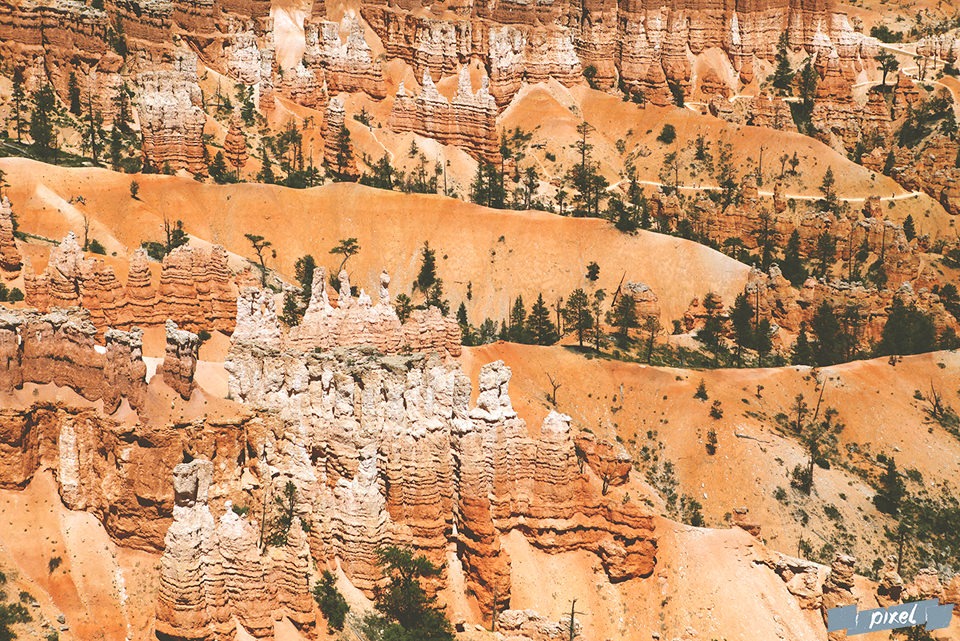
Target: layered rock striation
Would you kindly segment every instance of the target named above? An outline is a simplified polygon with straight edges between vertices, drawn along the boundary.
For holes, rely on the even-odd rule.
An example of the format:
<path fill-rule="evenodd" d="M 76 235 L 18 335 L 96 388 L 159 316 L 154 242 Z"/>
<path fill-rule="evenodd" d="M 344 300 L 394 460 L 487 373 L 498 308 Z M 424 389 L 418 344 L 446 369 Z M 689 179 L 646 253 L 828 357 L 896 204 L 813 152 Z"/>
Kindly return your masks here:
<path fill-rule="evenodd" d="M 26 383 L 49 384 L 72 388 L 81 396 L 91 401 L 103 400 L 105 413 L 113 413 L 120 405 L 124 397 L 135 410 L 142 407 L 146 385 L 146 368 L 142 358 L 142 332 L 136 328 L 129 332 L 111 330 L 106 333 L 104 347 L 96 343 L 97 330 L 90 321 L 89 313 L 83 310 L 56 310 L 45 315 L 30 311 L 7 312 L 0 316 L 0 391 L 9 393 Z"/>
<path fill-rule="evenodd" d="M 480 89 L 474 94 L 471 83 L 469 69 L 465 66 L 460 69 L 458 87 L 453 100 L 449 101 L 439 93 L 429 73 L 424 72 L 421 90 L 415 97 L 408 94 L 402 83 L 398 89 L 388 124 L 391 129 L 400 132 L 410 131 L 463 149 L 478 159 L 490 162 L 498 161 L 500 155 L 496 124 L 497 108 L 496 101 L 490 93 L 488 77 L 484 76 Z"/>
<path fill-rule="evenodd" d="M 156 169 L 168 167 L 174 170 L 184 169 L 195 174 L 206 175 L 207 167 L 204 151 L 203 132 L 206 118 L 202 105 L 202 94 L 198 84 L 195 59 L 192 60 L 192 70 L 188 60 L 176 70 L 143 71 L 137 77 L 143 161 Z"/>
<path fill-rule="evenodd" d="M 0 202 L 0 273 L 4 279 L 12 279 L 17 277 L 20 273 L 23 261 L 14 236 L 13 213 L 10 202 L 5 195 Z"/>
<path fill-rule="evenodd" d="M 166 335 L 166 344 L 165 355 L 160 371 L 164 382 L 178 393 L 184 400 L 189 400 L 194 387 L 194 376 L 198 359 L 199 341 L 197 334 L 178 329 L 177 325 L 171 320 L 167 320 L 165 325 Z"/>
<path fill-rule="evenodd" d="M 251 408 L 274 415 L 284 422 L 283 442 L 267 453 L 268 464 L 297 485 L 297 512 L 312 525 L 307 536 L 314 559 L 328 564 L 337 561 L 355 586 L 370 594 L 383 579 L 375 560 L 377 547 L 393 544 L 412 547 L 444 567 L 449 542 L 455 539 L 468 586 L 485 615 L 492 614 L 494 594 L 502 607 L 510 601 L 510 560 L 500 541 L 503 535 L 515 529 L 548 553 L 584 549 L 594 552 L 613 581 L 650 575 L 655 564 L 656 544 L 651 517 L 632 504 L 608 501 L 600 487 L 629 473 L 611 444 L 594 444 L 584 466 L 567 417 L 553 412 L 542 424 L 539 437 L 531 437 L 524 421 L 513 410 L 508 393 L 510 370 L 501 361 L 482 368 L 476 406 L 470 406 L 471 384 L 453 358 L 459 349 L 445 329 L 431 339 L 428 326 L 415 318 L 401 324 L 391 306 L 385 275 L 381 279 L 380 302 L 374 306 L 364 291 L 354 299 L 346 273 L 341 274 L 342 290 L 334 307 L 317 270 L 310 305 L 301 325 L 287 333 L 279 326 L 273 297 L 253 288 L 244 292 L 238 304 L 238 321 L 227 363 L 231 395 Z M 439 328 L 453 322 L 436 315 Z M 427 311 L 425 321 L 438 312 Z"/>
<path fill-rule="evenodd" d="M 101 336 L 108 327 L 128 330 L 135 325 L 143 328 L 161 325 L 171 318 L 183 328 L 194 331 L 207 330 L 232 331 L 235 320 L 236 298 L 233 276 L 227 264 L 227 252 L 220 246 L 205 249 L 186 247 L 177 248 L 165 256 L 161 266 L 159 283 L 155 284 L 146 253 L 138 249 L 131 258 L 126 285 L 120 283 L 112 267 L 100 259 L 86 258 L 72 231 L 51 253 L 46 269 L 41 274 L 35 274 L 27 267 L 24 274 L 25 298 L 27 304 L 43 312 L 59 307 L 80 306 L 89 312 L 91 321 Z"/>

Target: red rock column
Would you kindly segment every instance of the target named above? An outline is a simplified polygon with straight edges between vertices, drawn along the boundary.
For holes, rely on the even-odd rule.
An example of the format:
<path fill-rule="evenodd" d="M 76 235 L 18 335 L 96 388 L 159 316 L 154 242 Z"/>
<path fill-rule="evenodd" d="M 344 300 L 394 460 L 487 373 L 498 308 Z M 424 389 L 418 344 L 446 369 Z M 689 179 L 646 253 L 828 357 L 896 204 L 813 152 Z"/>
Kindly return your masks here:
<path fill-rule="evenodd" d="M 166 351 L 161 370 L 164 382 L 180 394 L 183 399 L 189 400 L 194 386 L 194 375 L 198 356 L 199 340 L 197 335 L 187 331 L 178 329 L 176 324 L 170 320 L 166 321 Z"/>

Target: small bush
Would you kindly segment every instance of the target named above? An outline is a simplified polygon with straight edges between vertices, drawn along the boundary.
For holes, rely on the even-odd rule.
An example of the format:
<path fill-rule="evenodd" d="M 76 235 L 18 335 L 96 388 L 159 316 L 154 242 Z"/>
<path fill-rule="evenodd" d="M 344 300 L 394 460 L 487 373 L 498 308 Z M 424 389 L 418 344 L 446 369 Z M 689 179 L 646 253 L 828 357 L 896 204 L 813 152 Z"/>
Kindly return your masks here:
<path fill-rule="evenodd" d="M 106 255 L 106 250 L 104 246 L 96 239 L 92 239 L 89 243 L 88 248 L 91 253 L 102 255 Z"/>
<path fill-rule="evenodd" d="M 50 558 L 48 562 L 48 568 L 51 575 L 55 571 L 61 566 L 62 562 L 62 558 L 58 556 Z"/>
<path fill-rule="evenodd" d="M 672 144 L 676 139 L 676 131 L 674 126 L 670 124 L 665 124 L 662 129 L 656 140 L 664 144 Z"/>
<path fill-rule="evenodd" d="M 715 419 L 719 419 L 723 417 L 723 411 L 719 400 L 715 400 L 712 405 L 709 414 L 711 418 Z"/>
<path fill-rule="evenodd" d="M 709 455 L 713 455 L 716 453 L 718 441 L 717 434 L 715 430 L 712 429 L 708 431 L 707 436 L 706 450 Z"/>
<path fill-rule="evenodd" d="M 233 505 L 232 507 L 232 511 L 239 516 L 243 517 L 247 515 L 250 510 L 249 506 L 245 506 Z"/>
<path fill-rule="evenodd" d="M 774 498 L 779 502 L 786 504 L 788 500 L 788 497 L 786 491 L 783 487 L 778 486 L 774 492 Z"/>
<path fill-rule="evenodd" d="M 19 302 L 24 300 L 24 293 L 18 288 L 14 288 L 10 291 L 9 298 L 9 302 Z"/>
<path fill-rule="evenodd" d="M 134 199 L 138 199 L 139 190 L 140 188 L 139 184 L 136 180 L 132 180 L 129 187 L 131 197 Z"/>
<path fill-rule="evenodd" d="M 599 89 L 599 85 L 597 83 L 595 79 L 597 74 L 597 68 L 593 65 L 588 65 L 583 69 L 582 73 L 584 77 L 587 81 L 591 89 Z"/>
<path fill-rule="evenodd" d="M 202 344 L 209 340 L 212 336 L 210 332 L 202 328 L 197 334 L 200 344 Z"/>

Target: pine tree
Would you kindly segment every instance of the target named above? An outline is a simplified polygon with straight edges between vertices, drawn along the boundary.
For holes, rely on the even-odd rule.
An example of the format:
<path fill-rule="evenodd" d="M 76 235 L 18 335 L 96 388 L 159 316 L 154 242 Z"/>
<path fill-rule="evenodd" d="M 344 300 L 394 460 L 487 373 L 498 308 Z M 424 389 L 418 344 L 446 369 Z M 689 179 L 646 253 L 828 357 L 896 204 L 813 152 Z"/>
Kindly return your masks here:
<path fill-rule="evenodd" d="M 827 231 L 823 231 L 818 237 L 814 255 L 817 265 L 817 277 L 824 278 L 835 259 L 836 253 L 836 239 Z"/>
<path fill-rule="evenodd" d="M 813 353 L 807 332 L 807 326 L 805 322 L 801 322 L 800 328 L 793 349 L 791 361 L 793 365 L 813 365 Z"/>
<path fill-rule="evenodd" d="M 932 351 L 937 347 L 936 330 L 932 319 L 916 307 L 915 302 L 907 306 L 901 296 L 895 296 L 882 333 L 881 339 L 876 348 L 876 352 L 878 356 L 914 354 Z"/>
<path fill-rule="evenodd" d="M 413 305 L 409 296 L 404 293 L 399 293 L 395 299 L 395 310 L 401 323 L 405 323 L 408 319 L 413 310 Z"/>
<path fill-rule="evenodd" d="M 353 162 L 352 148 L 350 140 L 350 133 L 346 126 L 341 126 L 337 136 L 336 145 L 336 155 L 335 159 L 337 168 L 337 177 L 342 180 L 346 169 L 350 168 Z"/>
<path fill-rule="evenodd" d="M 120 171 L 123 146 L 123 142 L 120 128 L 115 121 L 111 131 L 110 149 L 111 167 L 114 171 Z"/>
<path fill-rule="evenodd" d="M 295 264 L 295 276 L 300 286 L 300 297 L 304 304 L 308 304 L 312 296 L 312 287 L 315 269 L 316 269 L 316 261 L 311 254 L 307 254 L 298 259 Z"/>
<path fill-rule="evenodd" d="M 131 133 L 130 123 L 132 118 L 131 111 L 129 87 L 124 82 L 113 97 L 113 101 L 116 108 L 116 114 L 113 121 L 114 127 L 119 127 L 121 133 Z"/>
<path fill-rule="evenodd" d="M 813 348 L 813 361 L 818 366 L 827 366 L 839 362 L 843 351 L 841 327 L 832 307 L 827 301 L 823 301 L 817 309 L 811 322 L 811 327 L 817 338 Z"/>
<path fill-rule="evenodd" d="M 722 337 L 724 321 L 720 314 L 722 306 L 719 296 L 710 291 L 705 297 L 703 304 L 706 311 L 706 319 L 703 327 L 697 332 L 696 339 L 709 351 L 713 354 L 715 364 L 719 360 L 720 354 L 723 350 L 723 341 Z"/>
<path fill-rule="evenodd" d="M 525 325 L 526 317 L 526 310 L 523 301 L 522 296 L 518 296 L 515 300 L 510 313 L 510 322 L 508 334 L 509 339 L 513 342 L 524 343 L 528 342 L 526 339 L 527 334 Z"/>
<path fill-rule="evenodd" d="M 636 301 L 632 295 L 626 294 L 621 294 L 611 314 L 611 318 L 612 324 L 617 328 L 616 338 L 621 347 L 626 346 L 629 338 L 629 330 L 639 327 L 639 320 L 636 308 Z"/>
<path fill-rule="evenodd" d="M 57 149 L 57 130 L 54 119 L 56 115 L 56 97 L 50 84 L 45 84 L 33 94 L 34 109 L 30 119 L 30 133 L 36 153 L 42 158 L 49 158 Z"/>
<path fill-rule="evenodd" d="M 704 401 L 708 400 L 709 397 L 704 379 L 701 378 L 699 382 L 698 386 L 693 397 L 699 400 Z"/>
<path fill-rule="evenodd" d="M 268 184 L 274 184 L 276 180 L 271 161 L 267 151 L 266 145 L 261 145 L 261 169 L 257 177 L 258 181 Z"/>
<path fill-rule="evenodd" d="M 839 202 L 836 187 L 836 180 L 832 167 L 828 167 L 824 175 L 820 188 L 823 197 L 821 204 L 823 211 L 830 212 L 836 214 L 839 210 Z"/>
<path fill-rule="evenodd" d="M 534 304 L 527 319 L 527 333 L 534 344 L 541 345 L 553 345 L 558 339 L 557 330 L 551 319 L 551 311 L 545 304 L 542 294 L 539 294 L 537 300 Z"/>
<path fill-rule="evenodd" d="M 734 340 L 736 344 L 736 355 L 738 367 L 743 365 L 742 355 L 743 349 L 752 347 L 754 340 L 754 308 L 747 299 L 746 295 L 742 293 L 737 296 L 730 314 L 730 318 L 734 334 Z"/>
<path fill-rule="evenodd" d="M 461 301 L 456 314 L 457 322 L 460 328 L 462 337 L 461 341 L 463 345 L 469 346 L 477 344 L 473 334 L 473 329 L 469 323 L 465 303 Z"/>
<path fill-rule="evenodd" d="M 779 38 L 776 56 L 776 67 L 772 79 L 772 84 L 781 96 L 790 95 L 794 73 L 791 66 L 788 55 L 788 49 L 789 45 L 788 32 L 784 30 Z"/>
<path fill-rule="evenodd" d="M 27 107 L 27 98 L 24 87 L 24 79 L 22 69 L 18 67 L 14 70 L 12 82 L 12 87 L 11 98 L 12 108 L 10 118 L 13 122 L 17 137 L 17 141 L 21 143 L 23 130 L 27 127 L 28 121 L 26 117 Z"/>
<path fill-rule="evenodd" d="M 879 478 L 880 487 L 873 499 L 875 505 L 880 512 L 896 516 L 900 508 L 900 504 L 906 493 L 906 487 L 897 470 L 895 459 L 891 457 L 887 459 L 885 471 Z"/>
<path fill-rule="evenodd" d="M 756 329 L 754 339 L 754 347 L 757 352 L 758 360 L 757 367 L 762 367 L 765 356 L 770 353 L 773 347 L 772 337 L 773 331 L 770 320 L 766 318 L 761 320 Z"/>
<path fill-rule="evenodd" d="M 589 297 L 583 289 L 579 288 L 571 293 L 562 311 L 563 317 L 567 331 L 572 331 L 576 332 L 579 346 L 583 348 L 583 340 L 586 333 L 593 327 L 593 316 L 591 312 Z"/>
<path fill-rule="evenodd" d="M 448 300 L 444 298 L 442 280 L 437 278 L 427 292 L 425 303 L 425 307 L 435 307 L 439 309 L 443 315 L 449 314 L 449 304 Z"/>
<path fill-rule="evenodd" d="M 455 635 L 442 607 L 438 606 L 436 596 L 431 596 L 421 585 L 422 579 L 433 579 L 441 574 L 441 569 L 430 562 L 424 555 L 415 556 L 412 550 L 394 547 L 385 547 L 377 550 L 377 563 L 383 575 L 389 581 L 387 585 L 377 590 L 374 603 L 375 613 L 367 615 L 363 622 L 363 634 L 364 638 L 403 641 L 454 641 Z"/>
<path fill-rule="evenodd" d="M 414 289 L 426 294 L 436 281 L 436 261 L 435 250 L 431 249 L 428 242 L 426 240 L 421 250 L 421 266 L 416 280 L 414 284 Z"/>
<path fill-rule="evenodd" d="M 77 77 L 75 72 L 71 71 L 68 80 L 68 89 L 69 111 L 74 115 L 79 116 L 81 113 L 81 97 Z"/>
<path fill-rule="evenodd" d="M 103 122 L 103 116 L 99 111 L 93 112 L 92 101 L 88 95 L 87 113 L 86 116 L 86 131 L 83 144 L 83 149 L 89 149 L 91 153 L 93 164 L 99 166 L 99 159 L 105 133 L 102 128 Z"/>
<path fill-rule="evenodd" d="M 209 167 L 209 174 L 217 184 L 227 183 L 230 176 L 226 164 L 223 152 L 218 150 L 212 162 Z"/>
<path fill-rule="evenodd" d="M 916 236 L 915 222 L 912 215 L 908 215 L 904 221 L 903 228 L 904 234 L 908 241 L 912 241 Z"/>
<path fill-rule="evenodd" d="M 800 287 L 806 279 L 808 274 L 800 255 L 801 245 L 800 235 L 798 230 L 794 229 L 789 238 L 785 249 L 783 261 L 781 265 L 781 271 L 784 277 L 788 279 L 795 287 Z"/>

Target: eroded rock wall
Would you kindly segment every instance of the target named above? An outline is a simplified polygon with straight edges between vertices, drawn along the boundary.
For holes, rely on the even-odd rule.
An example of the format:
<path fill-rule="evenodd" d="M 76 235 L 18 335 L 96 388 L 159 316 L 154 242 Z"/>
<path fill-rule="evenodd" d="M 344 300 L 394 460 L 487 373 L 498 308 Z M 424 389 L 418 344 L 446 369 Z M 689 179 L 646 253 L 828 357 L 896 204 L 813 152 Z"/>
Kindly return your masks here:
<path fill-rule="evenodd" d="M 374 552 L 382 544 L 412 546 L 443 567 L 449 539 L 456 538 L 468 585 L 484 613 L 491 614 L 495 592 L 501 604 L 509 602 L 510 562 L 499 537 L 516 528 L 548 553 L 584 549 L 596 553 L 612 581 L 650 575 L 655 563 L 656 546 L 651 517 L 630 504 L 612 504 L 602 495 L 600 477 L 621 474 L 616 454 L 606 455 L 593 448 L 592 463 L 582 466 L 567 416 L 553 413 L 544 421 L 539 438 L 533 438 L 513 409 L 507 391 L 511 372 L 501 361 L 482 368 L 477 406 L 470 407 L 471 385 L 448 350 L 424 344 L 413 350 L 396 341 L 403 327 L 388 302 L 373 306 L 365 292 L 354 300 L 346 274 L 341 275 L 343 287 L 335 308 L 325 292 L 322 273 L 315 277 L 313 299 L 301 326 L 288 335 L 280 329 L 272 297 L 257 290 L 246 290 L 238 304 L 238 322 L 227 364 L 232 396 L 253 408 L 278 415 L 294 438 L 287 442 L 277 466 L 297 482 L 311 527 L 310 546 L 315 558 L 338 559 L 354 585 L 370 593 L 381 579 Z M 390 300 L 384 283 L 380 301 Z"/>
<path fill-rule="evenodd" d="M 453 100 L 449 101 L 439 93 L 429 73 L 423 73 L 421 92 L 414 97 L 408 95 L 402 83 L 398 89 L 388 126 L 398 132 L 410 131 L 463 149 L 475 157 L 488 162 L 496 162 L 499 158 L 499 144 L 496 125 L 497 108 L 496 102 L 490 93 L 488 78 L 484 77 L 480 88 L 475 94 L 471 86 L 469 67 L 463 66 L 460 71 L 458 88 Z"/>
<path fill-rule="evenodd" d="M 142 249 L 134 252 L 129 265 L 127 282 L 124 286 L 116 277 L 114 269 L 101 260 L 85 257 L 72 231 L 51 253 L 46 269 L 41 274 L 34 274 L 28 267 L 25 271 L 25 301 L 42 312 L 79 305 L 89 312 L 91 321 L 101 337 L 108 327 L 127 330 L 135 326 L 144 328 L 163 324 L 170 318 L 182 328 L 196 332 L 203 330 L 232 332 L 236 311 L 236 286 L 227 263 L 227 253 L 220 245 L 207 249 L 179 247 L 164 257 L 159 283 L 155 286 L 146 253 Z"/>

